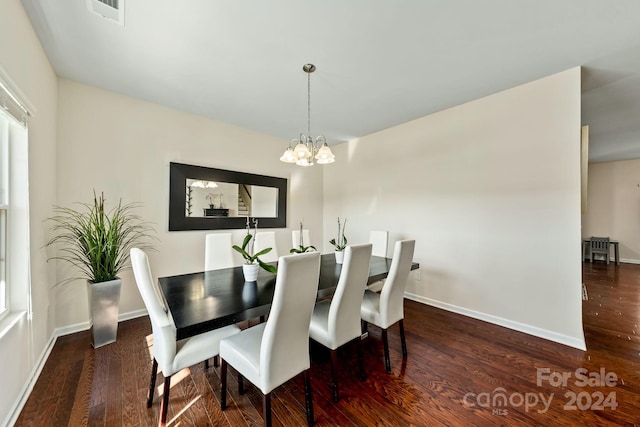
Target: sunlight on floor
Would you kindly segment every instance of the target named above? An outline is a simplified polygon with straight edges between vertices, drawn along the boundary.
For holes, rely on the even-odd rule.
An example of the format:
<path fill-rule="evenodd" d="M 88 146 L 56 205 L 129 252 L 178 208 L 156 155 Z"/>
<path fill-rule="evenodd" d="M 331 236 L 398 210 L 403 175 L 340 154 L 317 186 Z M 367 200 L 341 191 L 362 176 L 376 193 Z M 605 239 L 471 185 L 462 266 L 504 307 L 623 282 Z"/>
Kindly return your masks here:
<path fill-rule="evenodd" d="M 176 422 L 175 426 L 177 427 L 181 424 L 178 420 L 179 417 L 192 406 L 203 396 L 199 395 L 196 397 L 190 402 L 177 414 L 170 420 L 167 422 L 167 426 L 171 425 L 175 422 Z"/>

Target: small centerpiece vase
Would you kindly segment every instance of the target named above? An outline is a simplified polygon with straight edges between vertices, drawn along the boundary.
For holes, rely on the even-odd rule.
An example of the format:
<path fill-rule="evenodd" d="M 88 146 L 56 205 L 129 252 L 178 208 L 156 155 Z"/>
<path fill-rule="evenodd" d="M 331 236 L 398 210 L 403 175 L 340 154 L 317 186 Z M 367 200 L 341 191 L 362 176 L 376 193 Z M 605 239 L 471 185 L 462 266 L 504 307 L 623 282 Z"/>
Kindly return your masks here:
<path fill-rule="evenodd" d="M 257 280 L 259 269 L 260 267 L 258 263 L 246 264 L 246 263 L 242 265 L 244 277 L 246 282 L 254 282 Z"/>

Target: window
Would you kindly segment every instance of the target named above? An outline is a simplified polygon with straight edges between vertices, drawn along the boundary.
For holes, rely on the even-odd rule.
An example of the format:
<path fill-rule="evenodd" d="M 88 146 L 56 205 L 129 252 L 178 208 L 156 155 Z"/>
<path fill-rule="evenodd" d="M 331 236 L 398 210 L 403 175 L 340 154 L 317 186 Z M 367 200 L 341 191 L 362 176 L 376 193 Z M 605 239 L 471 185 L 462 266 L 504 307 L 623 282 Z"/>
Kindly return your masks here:
<path fill-rule="evenodd" d="M 8 177 L 9 173 L 8 150 L 8 120 L 2 115 L 0 115 L 0 318 L 7 310 L 6 268 L 7 258 L 6 250 L 7 242 L 7 231 L 8 191 Z"/>
<path fill-rule="evenodd" d="M 29 292 L 30 288 L 29 277 L 29 231 L 28 198 L 28 140 L 26 123 L 27 111 L 11 94 L 4 82 L 2 69 L 0 67 L 0 320 L 10 312 L 29 311 Z"/>

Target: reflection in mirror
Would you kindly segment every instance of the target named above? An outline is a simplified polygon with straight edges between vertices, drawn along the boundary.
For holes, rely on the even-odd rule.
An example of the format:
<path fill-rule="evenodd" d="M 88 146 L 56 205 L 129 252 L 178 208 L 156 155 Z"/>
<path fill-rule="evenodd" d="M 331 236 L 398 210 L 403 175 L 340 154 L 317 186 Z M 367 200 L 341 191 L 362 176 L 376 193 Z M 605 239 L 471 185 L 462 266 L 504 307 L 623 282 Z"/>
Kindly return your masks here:
<path fill-rule="evenodd" d="M 177 163 L 170 163 L 169 226 L 169 231 L 186 230 L 232 229 L 244 229 L 246 216 L 257 218 L 262 228 L 285 228 L 286 224 L 287 179 Z"/>
<path fill-rule="evenodd" d="M 276 218 L 277 214 L 278 188 L 253 185 L 206 181 L 195 178 L 186 178 L 186 193 L 185 216 L 190 217 L 257 217 Z"/>

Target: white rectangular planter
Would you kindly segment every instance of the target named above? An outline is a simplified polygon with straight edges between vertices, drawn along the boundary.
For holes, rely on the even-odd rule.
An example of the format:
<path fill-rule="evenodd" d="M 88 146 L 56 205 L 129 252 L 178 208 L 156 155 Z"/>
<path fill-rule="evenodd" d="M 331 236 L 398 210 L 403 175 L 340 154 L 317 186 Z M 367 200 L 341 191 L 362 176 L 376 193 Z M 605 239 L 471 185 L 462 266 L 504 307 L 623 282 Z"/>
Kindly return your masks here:
<path fill-rule="evenodd" d="M 118 322 L 121 279 L 118 278 L 110 281 L 95 283 L 87 281 L 90 316 L 92 324 L 91 328 L 93 348 L 97 348 L 116 341 Z"/>

